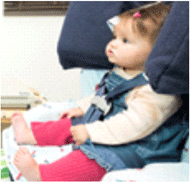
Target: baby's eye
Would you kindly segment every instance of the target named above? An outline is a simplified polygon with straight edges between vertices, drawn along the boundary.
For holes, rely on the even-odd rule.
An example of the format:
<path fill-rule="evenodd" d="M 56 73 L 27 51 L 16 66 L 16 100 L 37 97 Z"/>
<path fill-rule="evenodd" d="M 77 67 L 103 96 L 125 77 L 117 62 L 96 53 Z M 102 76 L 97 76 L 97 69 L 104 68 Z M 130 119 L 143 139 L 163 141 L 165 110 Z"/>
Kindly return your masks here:
<path fill-rule="evenodd" d="M 126 43 L 130 42 L 127 40 L 129 39 L 124 38 L 123 37 L 123 42 Z"/>

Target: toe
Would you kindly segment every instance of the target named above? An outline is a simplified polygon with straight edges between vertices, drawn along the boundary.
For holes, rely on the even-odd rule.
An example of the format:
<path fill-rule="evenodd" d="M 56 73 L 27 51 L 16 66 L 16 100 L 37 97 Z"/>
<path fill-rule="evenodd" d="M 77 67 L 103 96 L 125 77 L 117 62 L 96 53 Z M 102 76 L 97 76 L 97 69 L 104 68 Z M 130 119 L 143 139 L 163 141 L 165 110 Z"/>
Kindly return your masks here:
<path fill-rule="evenodd" d="M 19 152 L 17 152 L 14 157 L 14 159 L 20 160 L 18 159 L 22 158 L 23 154 Z"/>
<path fill-rule="evenodd" d="M 21 113 L 18 111 L 16 111 L 12 114 L 11 119 L 16 116 L 19 116 Z"/>
<path fill-rule="evenodd" d="M 20 116 L 16 115 L 15 116 L 11 118 L 11 119 L 13 123 L 19 121 L 20 120 Z"/>
<path fill-rule="evenodd" d="M 17 115 L 17 112 L 14 112 L 11 117 L 12 118 Z"/>
<path fill-rule="evenodd" d="M 22 147 L 23 152 L 26 154 L 30 154 L 29 150 L 25 147 Z"/>
<path fill-rule="evenodd" d="M 20 147 L 19 148 L 20 153 L 25 154 L 26 154 L 27 149 L 25 149 L 27 148 L 22 146 Z"/>
<path fill-rule="evenodd" d="M 26 153 L 23 151 L 23 147 L 21 147 L 23 146 L 19 147 L 18 151 L 16 153 L 17 156 L 21 156 Z"/>
<path fill-rule="evenodd" d="M 18 164 L 20 160 L 20 156 L 17 154 L 15 154 L 13 161 L 14 164 L 17 165 L 18 165 Z"/>
<path fill-rule="evenodd" d="M 23 114 L 19 111 L 15 111 L 15 114 L 17 115 L 21 115 Z"/>
<path fill-rule="evenodd" d="M 17 115 L 15 115 L 12 119 L 12 121 L 18 121 L 19 120 L 19 116 Z"/>
<path fill-rule="evenodd" d="M 19 160 L 19 158 L 18 157 L 14 157 L 13 163 L 16 165 L 18 164 Z"/>

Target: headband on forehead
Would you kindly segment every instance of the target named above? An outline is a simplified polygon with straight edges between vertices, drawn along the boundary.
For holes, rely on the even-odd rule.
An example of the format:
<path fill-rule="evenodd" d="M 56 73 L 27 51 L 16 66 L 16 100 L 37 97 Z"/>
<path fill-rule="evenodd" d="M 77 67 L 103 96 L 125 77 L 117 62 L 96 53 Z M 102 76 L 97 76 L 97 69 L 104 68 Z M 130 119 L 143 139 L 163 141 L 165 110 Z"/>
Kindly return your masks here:
<path fill-rule="evenodd" d="M 120 20 L 121 19 L 117 16 L 116 16 L 112 17 L 112 18 L 107 20 L 107 22 L 106 22 L 108 26 L 113 33 L 114 29 L 114 26 L 118 24 Z"/>

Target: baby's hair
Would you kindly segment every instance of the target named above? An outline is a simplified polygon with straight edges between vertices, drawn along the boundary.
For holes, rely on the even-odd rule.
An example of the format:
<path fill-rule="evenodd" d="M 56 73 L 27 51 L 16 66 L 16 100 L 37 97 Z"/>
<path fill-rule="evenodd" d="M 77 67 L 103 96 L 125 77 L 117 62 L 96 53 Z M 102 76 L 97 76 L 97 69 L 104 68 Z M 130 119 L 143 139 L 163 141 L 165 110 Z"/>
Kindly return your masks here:
<path fill-rule="evenodd" d="M 144 6 L 139 7 L 125 12 L 118 16 L 121 18 L 127 19 L 129 18 L 133 18 L 133 23 L 132 27 L 134 32 L 137 30 L 140 35 L 144 37 L 148 37 L 150 40 L 152 44 L 154 44 L 161 29 L 167 17 L 167 16 L 170 11 L 171 7 L 170 5 L 167 5 L 161 2 L 158 2 L 154 3 L 150 3 Z M 151 24 L 146 22 L 150 22 L 151 21 L 153 26 L 149 25 Z M 132 16 L 136 13 L 138 13 L 138 15 L 136 16 Z"/>

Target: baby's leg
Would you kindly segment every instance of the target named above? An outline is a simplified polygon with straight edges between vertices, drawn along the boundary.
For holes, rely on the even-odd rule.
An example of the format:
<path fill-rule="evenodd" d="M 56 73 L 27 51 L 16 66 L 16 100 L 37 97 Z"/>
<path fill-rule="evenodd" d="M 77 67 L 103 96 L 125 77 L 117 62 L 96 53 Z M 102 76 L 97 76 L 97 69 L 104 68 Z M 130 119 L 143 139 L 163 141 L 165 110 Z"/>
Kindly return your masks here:
<path fill-rule="evenodd" d="M 90 159 L 83 153 L 79 150 L 75 150 L 64 157 L 50 164 L 43 164 L 39 165 L 41 180 L 44 181 L 100 181 L 105 174 L 106 174 L 106 170 L 99 165 L 95 160 L 91 159 Z"/>
<path fill-rule="evenodd" d="M 18 144 L 37 144 L 37 143 L 32 132 L 28 127 L 25 120 L 24 119 L 22 115 L 23 114 L 19 112 L 15 112 L 15 114 L 14 112 L 11 118 L 12 124 L 14 131 L 15 138 Z"/>
<path fill-rule="evenodd" d="M 62 120 L 57 121 L 39 122 L 31 122 L 31 131 L 28 127 L 21 113 L 19 112 L 15 112 L 11 118 L 16 140 L 18 144 L 37 144 L 41 146 L 50 145 L 54 145 L 58 146 L 66 144 L 72 143 L 73 141 L 72 135 L 70 131 L 70 127 L 72 126 L 71 120 L 67 118 L 65 118 Z"/>
<path fill-rule="evenodd" d="M 38 165 L 34 159 L 33 160 L 32 156 L 26 148 L 22 147 L 20 147 L 14 158 L 14 163 L 19 170 L 28 181 L 41 181 L 39 180 L 46 181 L 100 181 L 105 174 L 106 174 L 106 170 L 97 164 L 95 160 L 90 159 L 84 154 L 79 150 L 74 151 L 69 154 L 66 156 L 50 164 L 44 164 Z"/>
<path fill-rule="evenodd" d="M 14 163 L 15 165 L 23 176 L 29 181 L 41 181 L 40 173 L 39 169 L 39 165 L 37 163 L 33 158 L 29 151 L 24 147 L 20 147 L 18 151 L 16 153 L 14 159 Z"/>
<path fill-rule="evenodd" d="M 73 138 L 71 133 L 70 128 L 72 125 L 71 120 L 68 118 L 64 118 L 64 119 L 57 121 L 50 121 L 43 123 L 45 122 L 32 122 L 31 124 L 31 128 L 38 145 L 42 146 L 53 145 L 59 146 L 72 143 L 73 142 Z"/>

